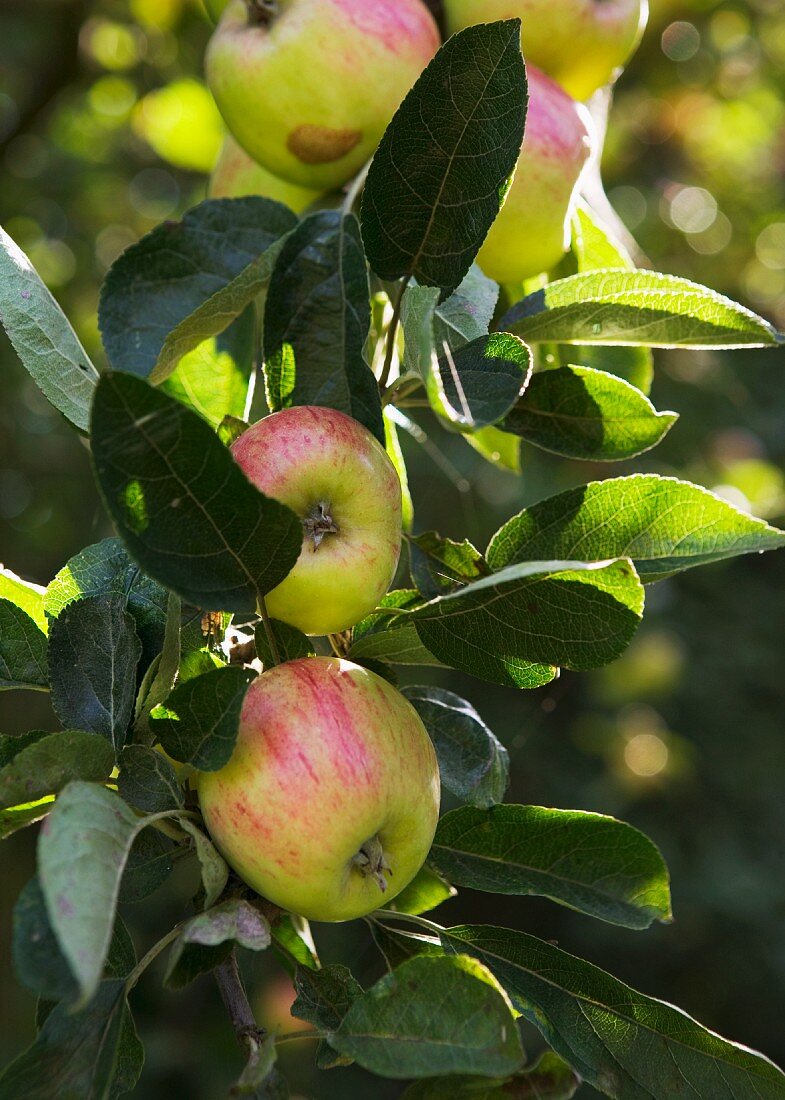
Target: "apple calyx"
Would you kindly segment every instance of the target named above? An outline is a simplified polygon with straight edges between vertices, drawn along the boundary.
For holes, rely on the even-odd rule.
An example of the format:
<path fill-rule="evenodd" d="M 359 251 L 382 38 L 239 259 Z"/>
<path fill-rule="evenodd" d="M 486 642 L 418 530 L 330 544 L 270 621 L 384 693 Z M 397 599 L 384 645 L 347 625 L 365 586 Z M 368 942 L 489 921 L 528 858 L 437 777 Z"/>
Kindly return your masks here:
<path fill-rule="evenodd" d="M 277 0 L 246 0 L 250 23 L 265 26 L 269 25 L 278 14 L 278 4 Z"/>
<path fill-rule="evenodd" d="M 393 872 L 388 863 L 379 836 L 375 835 L 363 844 L 353 858 L 352 863 L 364 877 L 370 877 L 374 878 L 382 892 L 386 892 L 388 885 L 386 875 L 392 876 Z"/>
<path fill-rule="evenodd" d="M 306 536 L 313 541 L 313 550 L 316 552 L 327 534 L 339 534 L 339 528 L 334 522 L 329 511 L 330 507 L 329 503 L 319 502 L 302 521 Z"/>

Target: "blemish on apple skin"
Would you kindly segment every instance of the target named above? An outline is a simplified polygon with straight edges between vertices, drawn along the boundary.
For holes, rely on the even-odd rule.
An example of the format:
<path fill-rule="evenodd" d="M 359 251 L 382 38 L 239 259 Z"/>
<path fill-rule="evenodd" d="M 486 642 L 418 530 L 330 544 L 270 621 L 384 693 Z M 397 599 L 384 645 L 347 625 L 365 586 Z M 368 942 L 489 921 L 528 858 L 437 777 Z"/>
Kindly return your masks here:
<path fill-rule="evenodd" d="M 303 163 L 311 165 L 328 164 L 339 160 L 353 150 L 362 139 L 362 131 L 346 129 L 339 130 L 311 124 L 302 124 L 288 134 L 287 143 L 288 150 Z"/>

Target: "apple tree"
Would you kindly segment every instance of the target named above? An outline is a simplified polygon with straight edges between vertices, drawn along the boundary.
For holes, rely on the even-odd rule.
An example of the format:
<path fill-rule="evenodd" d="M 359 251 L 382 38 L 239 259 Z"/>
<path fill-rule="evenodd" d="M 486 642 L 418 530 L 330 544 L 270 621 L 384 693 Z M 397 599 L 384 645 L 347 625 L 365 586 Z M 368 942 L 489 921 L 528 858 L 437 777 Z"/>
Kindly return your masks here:
<path fill-rule="evenodd" d="M 562 89 L 583 97 L 609 79 L 634 46 L 641 20 L 625 15 L 620 56 L 602 49 L 549 70 L 548 41 L 532 41 L 533 59 L 560 83 L 523 62 L 520 19 L 482 23 L 470 3 L 447 2 L 442 46 L 421 0 L 401 5 L 426 32 L 424 48 L 352 100 L 341 71 L 318 123 L 287 133 L 286 103 L 265 130 L 240 93 L 271 84 L 233 54 L 233 35 L 267 35 L 277 4 L 210 1 L 219 23 L 207 66 L 233 135 L 223 153 L 212 197 L 131 245 L 108 272 L 98 306 L 106 363 L 96 366 L 23 252 L 2 234 L 0 318 L 22 362 L 50 402 L 83 437 L 115 536 L 85 547 L 45 586 L 0 573 L 0 688 L 48 691 L 62 729 L 0 738 L 1 835 L 39 823 L 37 872 L 15 902 L 13 955 L 19 981 L 39 997 L 37 1040 L 0 1075 L 0 1100 L 116 1097 L 135 1089 L 145 1057 L 132 1020 L 133 991 L 151 961 L 167 950 L 166 985 L 176 989 L 212 972 L 246 1059 L 232 1096 L 286 1097 L 275 1048 L 300 1034 L 318 1038 L 317 1062 L 324 1071 L 353 1062 L 374 1074 L 403 1081 L 407 1099 L 574 1096 L 583 1081 L 616 1100 L 785 1098 L 785 1076 L 768 1058 L 709 1031 L 681 1010 L 636 991 L 567 949 L 506 927 L 441 923 L 432 911 L 462 888 L 521 897 L 536 895 L 628 930 L 672 920 L 668 872 L 660 851 L 642 832 L 608 815 L 506 802 L 508 753 L 468 700 L 429 684 L 411 685 L 411 668 L 450 668 L 516 693 L 613 662 L 630 642 L 642 618 L 647 586 L 691 567 L 785 546 L 785 535 L 697 485 L 652 473 L 595 480 L 513 514 L 481 549 L 428 528 L 428 501 L 410 497 L 400 435 L 421 439 L 417 410 L 458 435 L 493 464 L 515 468 L 522 439 L 557 456 L 613 463 L 653 449 L 678 418 L 650 402 L 651 348 L 769 347 L 783 339 L 765 320 L 704 286 L 637 267 L 592 205 L 577 195 L 584 161 L 596 172 L 598 136 L 587 111 Z M 238 966 L 238 951 L 270 952 L 292 977 L 306 1033 L 267 1034 L 256 1024 Z M 199 867 L 200 889 L 174 926 L 138 959 L 122 914 L 163 886 L 180 859 Z M 319 921 L 365 919 L 387 973 L 366 989 L 346 967 L 319 962 Z M 341 4 L 358 36 L 394 17 L 389 4 Z M 542 1032 L 548 1051 L 528 1062 L 516 1023 L 521 1017 Z M 308 27 L 326 1 L 300 4 Z M 572 143 L 573 159 L 553 162 L 552 152 Z M 295 55 L 306 87 L 307 51 Z M 439 815 L 440 789 L 455 807 Z"/>

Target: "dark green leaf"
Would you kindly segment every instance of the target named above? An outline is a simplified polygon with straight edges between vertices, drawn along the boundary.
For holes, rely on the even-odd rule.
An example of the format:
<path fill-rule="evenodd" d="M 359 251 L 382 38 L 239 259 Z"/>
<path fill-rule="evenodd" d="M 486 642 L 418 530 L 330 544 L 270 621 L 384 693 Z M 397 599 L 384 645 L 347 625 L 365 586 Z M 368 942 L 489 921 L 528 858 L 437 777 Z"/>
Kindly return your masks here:
<path fill-rule="evenodd" d="M 120 903 L 135 904 L 144 900 L 158 889 L 167 879 L 172 870 L 172 855 L 176 845 L 159 831 L 152 829 L 144 829 L 134 840 L 127 860 L 120 885 L 119 898 Z"/>
<path fill-rule="evenodd" d="M 5 769 L 18 755 L 24 749 L 47 736 L 47 732 L 32 730 L 17 736 L 0 735 L 0 768 Z"/>
<path fill-rule="evenodd" d="M 173 815 L 180 827 L 189 834 L 194 843 L 195 851 L 200 867 L 203 892 L 202 909 L 207 910 L 214 906 L 227 884 L 229 872 L 228 866 L 212 842 L 202 830 L 198 828 L 190 818 L 184 815 Z"/>
<path fill-rule="evenodd" d="M 150 741 L 149 716 L 152 709 L 167 698 L 172 690 L 180 668 L 181 648 L 182 606 L 180 598 L 171 592 L 168 597 L 166 625 L 162 649 L 152 665 L 147 670 L 136 699 L 134 719 L 134 733 L 137 741 L 144 742 Z"/>
<path fill-rule="evenodd" d="M 261 197 L 207 200 L 186 213 L 181 222 L 164 222 L 128 249 L 113 264 L 102 287 L 98 318 L 107 354 L 114 368 L 159 382 L 169 375 L 185 354 L 222 331 L 247 308 L 268 281 L 283 238 L 297 223 L 296 217 L 283 205 Z"/>
<path fill-rule="evenodd" d="M 397 912 L 417 915 L 430 911 L 457 894 L 456 890 L 440 875 L 426 864 L 420 870 L 415 877 L 389 904 L 389 908 Z"/>
<path fill-rule="evenodd" d="M 0 598 L 0 690 L 22 688 L 45 690 L 48 686 L 47 663 L 47 637 L 27 613 L 7 599 Z"/>
<path fill-rule="evenodd" d="M 270 620 L 270 627 L 274 636 L 280 661 L 285 662 L 314 655 L 315 651 L 312 643 L 308 637 L 291 625 L 275 620 Z M 277 663 L 272 653 L 264 624 L 260 622 L 255 629 L 255 645 L 258 656 L 265 668 L 270 667 Z"/>
<path fill-rule="evenodd" d="M 283 580 L 298 558 L 302 545 L 302 525 L 293 511 L 259 493 L 236 466 L 228 450 L 200 417 L 140 380 L 117 374 L 104 377 L 96 390 L 91 430 L 96 474 L 107 507 L 131 553 L 149 573 L 187 601 L 209 610 L 256 611 L 258 598 Z"/>
<path fill-rule="evenodd" d="M 216 430 L 219 438 L 224 445 L 230 447 L 250 426 L 248 421 L 229 415 L 223 417 Z"/>
<path fill-rule="evenodd" d="M 513 332 L 528 342 L 627 344 L 661 347 L 721 348 L 775 346 L 781 338 L 770 324 L 750 311 L 718 293 L 679 277 L 641 270 L 610 269 L 575 275 L 552 283 L 526 297 L 511 308 L 499 322 L 499 328 Z"/>
<path fill-rule="evenodd" d="M 277 1056 L 275 1035 L 269 1034 L 259 1046 L 254 1041 L 250 1055 L 241 1076 L 229 1091 L 229 1097 L 247 1097 L 251 1100 L 288 1100 L 289 1091 L 285 1081 L 275 1066 Z"/>
<path fill-rule="evenodd" d="M 359 661 L 378 660 L 401 664 L 437 665 L 442 664 L 425 647 L 419 637 L 413 623 L 409 623 L 404 616 L 374 613 L 354 626 L 352 643 L 348 655 L 350 659 Z M 381 600 L 379 606 L 385 608 L 409 608 L 423 604 L 422 598 L 416 590 L 401 589 L 390 592 Z"/>
<path fill-rule="evenodd" d="M 580 1086 L 581 1080 L 568 1064 L 552 1051 L 542 1054 L 531 1067 L 511 1077 L 496 1081 L 474 1077 L 448 1077 L 423 1080 L 412 1084 L 404 1094 L 402 1100 L 571 1100 Z"/>
<path fill-rule="evenodd" d="M 629 561 L 623 560 L 592 562 L 533 560 L 502 570 L 408 613 L 407 620 L 414 623 L 422 643 L 446 664 L 503 685 L 530 688 L 549 682 L 555 675 L 554 665 L 583 670 L 600 666 L 616 658 L 628 644 L 639 624 L 643 607 L 643 588 Z"/>
<path fill-rule="evenodd" d="M 643 581 L 651 583 L 681 570 L 742 554 L 785 547 L 785 534 L 700 487 L 672 478 L 641 474 L 587 484 L 540 502 L 509 520 L 492 538 L 486 555 L 492 570 L 538 558 L 568 556 L 576 552 L 586 559 L 600 559 L 618 556 L 630 556 Z"/>
<path fill-rule="evenodd" d="M 373 920 L 370 924 L 372 936 L 377 947 L 383 956 L 390 970 L 394 969 L 409 959 L 421 954 L 440 955 L 444 953 L 440 944 L 431 938 L 415 933 L 402 931 L 396 928 L 392 928 Z"/>
<path fill-rule="evenodd" d="M 206 340 L 187 353 L 161 385 L 161 389 L 197 413 L 216 429 L 229 417 L 242 417 L 246 415 L 249 399 L 249 390 L 255 359 L 256 310 L 252 304 L 223 332 Z"/>
<path fill-rule="evenodd" d="M 650 392 L 654 375 L 654 357 L 651 349 L 639 346 L 625 345 L 610 346 L 596 345 L 564 345 L 550 345 L 555 363 L 563 366 L 578 365 L 593 369 L 601 370 L 621 378 L 637 388 L 647 396 Z"/>
<path fill-rule="evenodd" d="M 512 409 L 529 380 L 532 368 L 530 351 L 522 341 L 507 333 L 493 332 L 451 351 L 448 345 L 437 346 L 435 374 L 437 389 L 432 401 L 436 410 L 446 416 L 452 424 L 464 431 L 471 431 L 496 424 Z"/>
<path fill-rule="evenodd" d="M 113 927 L 120 878 L 134 838 L 145 823 L 114 793 L 98 785 L 75 781 L 63 790 L 40 832 L 38 844 L 38 870 L 50 921 L 63 953 L 80 987 L 82 1003 L 87 1003 L 96 991 L 103 969 Z"/>
<path fill-rule="evenodd" d="M 77 427 L 85 431 L 88 424 L 90 403 L 98 373 L 61 309 L 34 269 L 28 258 L 9 236 L 0 227 L 0 321 L 23 364 L 51 404 Z"/>
<path fill-rule="evenodd" d="M 71 780 L 78 779 L 90 782 L 103 782 L 109 778 L 114 764 L 114 754 L 111 746 L 102 736 L 89 732 L 68 730 L 45 735 L 37 735 L 36 740 L 26 745 L 0 771 L 0 809 L 6 809 L 35 801 L 58 792 Z"/>
<path fill-rule="evenodd" d="M 435 308 L 434 319 L 434 340 L 437 348 L 442 348 L 445 342 L 453 349 L 472 342 L 488 332 L 494 314 L 500 291 L 498 284 L 484 275 L 478 266 L 474 264 L 455 292 Z"/>
<path fill-rule="evenodd" d="M 785 1075 L 764 1056 L 732 1043 L 707 1030 L 678 1008 L 645 996 L 592 965 L 532 936 L 505 928 L 459 926 L 441 934 L 446 948 L 474 955 L 493 971 L 523 1015 L 539 1028 L 559 1055 L 565 1058 L 585 1080 L 615 1100 L 679 1100 L 698 1097 L 714 1100 L 737 1100 L 748 1097 L 760 1100 L 781 1100 L 785 1095 Z"/>
<path fill-rule="evenodd" d="M 309 1023 L 319 1030 L 332 1032 L 338 1029 L 352 1004 L 363 994 L 363 989 L 347 967 L 335 964 L 316 970 L 311 968 L 298 966 L 295 972 L 294 985 L 297 996 L 291 1008 L 292 1015 Z"/>
<path fill-rule="evenodd" d="M 520 152 L 527 105 L 527 85 L 520 47 L 520 21 L 510 20 L 467 28 L 447 41 L 412 88 L 390 124 L 373 159 L 363 193 L 361 230 L 371 270 L 388 280 L 414 276 L 420 283 L 454 291 L 463 280 L 501 207 Z"/>
<path fill-rule="evenodd" d="M 459 543 L 442 537 L 435 532 L 427 532 L 408 538 L 412 579 L 421 595 L 426 599 L 431 599 L 454 587 L 458 583 L 467 583 L 487 574 L 489 570 L 480 552 L 466 539 Z"/>
<path fill-rule="evenodd" d="M 75 1100 L 108 1100 L 121 1094 L 119 1084 L 127 1091 L 135 1085 L 142 1067 L 143 1052 L 135 1032 L 122 981 L 110 980 L 103 982 L 86 1008 L 75 1014 L 65 1005 L 57 1005 L 47 1017 L 34 1044 L 10 1065 L 0 1077 L 0 1100 Z"/>
<path fill-rule="evenodd" d="M 168 593 L 160 585 L 142 572 L 137 564 L 131 560 L 118 538 L 109 538 L 87 547 L 68 561 L 48 586 L 44 599 L 44 610 L 50 619 L 57 618 L 65 607 L 76 600 L 92 597 L 117 595 L 125 598 L 127 605 L 126 609 L 134 619 L 136 629 L 143 646 L 142 664 L 145 668 L 160 651 L 164 640 Z"/>
<path fill-rule="evenodd" d="M 509 760 L 507 751 L 469 703 L 453 693 L 440 688 L 425 686 L 407 686 L 402 691 L 416 709 L 432 740 L 437 754 L 442 784 L 460 799 L 477 807 L 487 807 L 502 801 L 509 781 Z"/>
<path fill-rule="evenodd" d="M 151 730 L 168 754 L 176 760 L 190 764 L 202 771 L 217 771 L 227 763 L 232 754 L 237 736 L 240 713 L 247 689 L 256 675 L 255 670 L 238 666 L 229 666 L 208 672 L 177 685 L 166 701 L 152 712 L 150 720 Z"/>
<path fill-rule="evenodd" d="M 557 810 L 530 806 L 504 805 L 485 810 L 466 807 L 449 812 L 440 820 L 429 860 L 457 885 L 501 894 L 542 895 L 579 911 L 625 927 L 644 930 L 655 920 L 670 921 L 671 915 L 668 871 L 659 851 L 649 839 L 634 828 L 611 817 L 580 811 Z"/>
<path fill-rule="evenodd" d="M 184 793 L 173 767 L 160 751 L 141 745 L 128 745 L 123 750 L 119 758 L 120 774 L 118 780 L 118 792 L 126 802 L 142 811 L 153 813 L 183 807 Z"/>
<path fill-rule="evenodd" d="M 379 389 L 374 375 L 362 356 L 370 325 L 370 309 L 368 276 L 357 219 L 340 211 L 324 210 L 305 218 L 287 240 L 276 263 L 266 299 L 264 326 L 265 372 L 268 403 L 273 412 L 292 405 L 319 405 L 338 409 L 362 423 L 384 444 L 384 433 Z"/>
<path fill-rule="evenodd" d="M 234 898 L 226 901 L 188 920 L 171 948 L 164 983 L 173 988 L 179 988 L 186 985 L 200 974 L 211 970 L 230 954 L 235 944 L 253 951 L 261 951 L 270 946 L 271 938 L 268 922 L 255 907 L 246 901 Z"/>
<path fill-rule="evenodd" d="M 518 1069 L 524 1057 L 511 1008 L 487 970 L 465 957 L 418 957 L 403 963 L 354 1002 L 337 1031 L 330 1035 L 330 1044 L 341 1053 L 356 1060 L 363 1067 L 382 1076 L 396 1078 L 425 1077 L 444 1072 L 506 1075 Z"/>
<path fill-rule="evenodd" d="M 45 634 L 48 632 L 48 623 L 44 610 L 43 603 L 45 588 L 22 579 L 5 567 L 0 566 L 0 598 L 8 601 L 26 613 Z"/>
<path fill-rule="evenodd" d="M 122 594 L 80 599 L 68 604 L 51 624 L 48 653 L 52 706 L 63 725 L 90 731 L 106 737 L 118 752 L 122 749 L 133 714 L 137 669 L 142 649 L 133 618 L 125 609 L 126 601 Z"/>
<path fill-rule="evenodd" d="M 612 374 L 579 366 L 567 366 L 535 374 L 521 399 L 503 422 L 504 429 L 520 435 L 530 443 L 549 451 L 572 458 L 606 461 L 616 461 L 632 457 L 656 446 L 678 419 L 677 413 L 657 411 L 648 399 L 635 387 Z"/>

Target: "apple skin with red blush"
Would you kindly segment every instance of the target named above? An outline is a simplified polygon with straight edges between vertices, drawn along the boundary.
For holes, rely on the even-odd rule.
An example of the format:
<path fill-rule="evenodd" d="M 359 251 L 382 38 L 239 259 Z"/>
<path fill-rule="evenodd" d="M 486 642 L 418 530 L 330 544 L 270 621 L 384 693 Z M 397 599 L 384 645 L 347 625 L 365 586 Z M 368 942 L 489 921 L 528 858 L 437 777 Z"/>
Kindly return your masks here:
<path fill-rule="evenodd" d="M 210 835 L 230 865 L 250 887 L 278 906 L 312 920 L 334 922 L 358 918 L 389 903 L 415 876 L 428 855 L 438 819 L 440 796 L 439 770 L 433 745 L 415 709 L 392 685 L 374 673 L 343 659 L 312 657 L 276 666 L 252 681 L 242 706 L 237 743 L 230 761 L 220 771 L 199 773 L 197 784 L 201 807 Z"/>
<path fill-rule="evenodd" d="M 310 635 L 324 635 L 349 629 L 375 608 L 393 580 L 400 553 L 402 534 L 402 502 L 399 478 L 384 448 L 363 425 L 338 410 L 314 406 L 292 406 L 260 420 L 240 435 L 231 448 L 235 461 L 258 490 L 292 508 L 303 520 L 304 534 L 301 555 L 286 579 L 264 597 L 268 613 Z"/>

